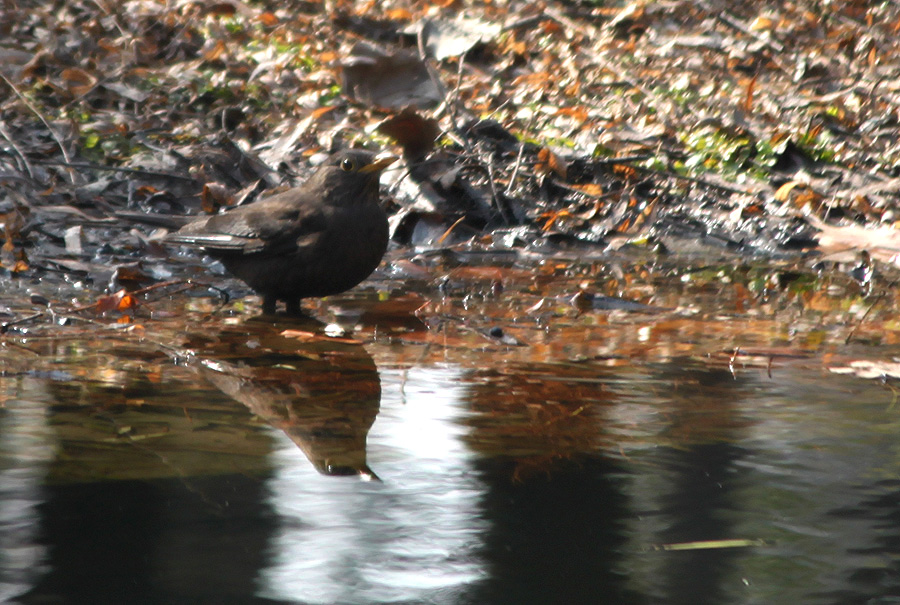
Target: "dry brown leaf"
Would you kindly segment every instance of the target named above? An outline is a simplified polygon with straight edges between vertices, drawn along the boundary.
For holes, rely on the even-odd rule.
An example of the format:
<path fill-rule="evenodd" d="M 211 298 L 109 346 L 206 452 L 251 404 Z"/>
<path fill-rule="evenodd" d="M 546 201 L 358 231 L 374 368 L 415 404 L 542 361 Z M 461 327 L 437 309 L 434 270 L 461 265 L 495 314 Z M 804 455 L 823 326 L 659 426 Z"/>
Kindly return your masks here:
<path fill-rule="evenodd" d="M 225 52 L 226 48 L 225 44 L 223 40 L 216 40 L 214 45 L 203 53 L 203 59 L 207 62 L 212 62 L 220 59 Z"/>
<path fill-rule="evenodd" d="M 330 336 L 319 334 L 313 332 L 301 330 L 288 329 L 281 332 L 280 336 L 293 339 L 304 343 L 317 342 L 321 342 L 355 344 L 362 344 L 362 342 L 356 339 Z"/>
<path fill-rule="evenodd" d="M 410 106 L 431 107 L 443 100 L 444 95 L 430 74 L 427 67 L 416 53 L 404 49 L 388 51 L 367 43 L 360 42 L 355 45 L 350 56 L 341 63 L 342 91 L 351 100 L 364 104 L 390 109 L 400 109 Z"/>
<path fill-rule="evenodd" d="M 743 106 L 744 111 L 751 113 L 753 108 L 754 92 L 757 80 L 755 75 L 747 84 L 745 96 Z"/>
<path fill-rule="evenodd" d="M 604 192 L 602 185 L 595 183 L 587 183 L 585 184 L 577 184 L 571 185 L 572 188 L 577 190 L 587 195 L 597 197 L 602 196 Z"/>
<path fill-rule="evenodd" d="M 317 121 L 326 115 L 335 110 L 335 106 L 325 106 L 317 108 L 310 114 L 313 121 Z"/>
<path fill-rule="evenodd" d="M 273 27 L 279 24 L 279 20 L 277 16 L 270 12 L 262 12 L 257 18 L 259 22 L 268 27 Z"/>
<path fill-rule="evenodd" d="M 750 24 L 749 29 L 752 31 L 772 31 L 776 25 L 776 21 L 770 17 L 766 16 L 760 15 Z"/>
<path fill-rule="evenodd" d="M 204 211 L 211 214 L 216 213 L 223 206 L 232 205 L 233 199 L 225 185 L 217 182 L 204 183 L 201 195 L 201 206 Z"/>
<path fill-rule="evenodd" d="M 544 224 L 542 227 L 542 231 L 547 232 L 553 227 L 557 220 L 573 216 L 566 210 L 558 210 L 560 211 L 555 211 L 543 213 L 540 218 L 545 220 Z"/>
<path fill-rule="evenodd" d="M 787 201 L 790 197 L 792 191 L 798 187 L 806 187 L 806 184 L 802 182 L 793 180 L 785 183 L 778 188 L 774 194 L 774 198 L 776 201 L 783 202 Z"/>
<path fill-rule="evenodd" d="M 866 228 L 858 225 L 832 226 L 825 223 L 813 216 L 808 216 L 808 220 L 815 227 L 820 230 L 819 243 L 820 250 L 826 254 L 834 254 L 844 252 L 850 252 L 857 253 L 866 250 L 874 259 L 898 265 L 900 257 L 900 231 L 892 226 L 886 226 L 874 228 Z"/>
<path fill-rule="evenodd" d="M 548 72 L 544 71 L 534 73 L 526 74 L 519 76 L 513 80 L 512 85 L 513 88 L 518 88 L 522 86 L 526 86 L 534 90 L 543 90 L 550 86 L 554 81 L 554 77 Z"/>
<path fill-rule="evenodd" d="M 794 197 L 793 202 L 798 208 L 807 208 L 814 209 L 819 206 L 824 198 L 811 188 L 804 188 Z"/>
<path fill-rule="evenodd" d="M 385 11 L 385 15 L 389 20 L 396 21 L 407 21 L 411 20 L 413 16 L 411 12 L 404 8 L 390 8 Z"/>
<path fill-rule="evenodd" d="M 128 295 L 126 290 L 122 289 L 116 293 L 98 298 L 94 306 L 96 311 L 102 313 L 114 310 L 118 310 L 120 302 Z"/>
<path fill-rule="evenodd" d="M 433 149 L 435 141 L 440 134 L 441 130 L 437 120 L 433 118 L 426 118 L 412 108 L 405 108 L 403 111 L 382 121 L 376 129 L 380 133 L 390 137 L 403 148 L 405 157 L 413 161 L 417 161 L 422 158 Z"/>
<path fill-rule="evenodd" d="M 582 106 L 577 107 L 569 107 L 561 108 L 556 111 L 555 115 L 559 115 L 571 117 L 581 123 L 587 122 L 589 115 L 588 110 Z"/>
<path fill-rule="evenodd" d="M 60 75 L 66 89 L 73 97 L 80 97 L 88 93 L 97 84 L 97 78 L 85 70 L 78 68 L 67 68 L 62 71 Z"/>
<path fill-rule="evenodd" d="M 568 167 L 566 162 L 548 148 L 544 147 L 538 153 L 538 162 L 535 166 L 536 171 L 542 174 L 548 174 L 552 172 L 565 181 L 567 177 L 567 173 Z"/>

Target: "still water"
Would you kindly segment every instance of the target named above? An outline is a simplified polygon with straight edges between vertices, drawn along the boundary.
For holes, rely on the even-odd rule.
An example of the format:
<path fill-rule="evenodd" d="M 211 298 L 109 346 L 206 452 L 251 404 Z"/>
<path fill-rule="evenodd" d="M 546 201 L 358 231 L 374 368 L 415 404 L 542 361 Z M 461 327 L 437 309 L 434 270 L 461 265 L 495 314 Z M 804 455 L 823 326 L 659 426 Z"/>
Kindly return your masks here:
<path fill-rule="evenodd" d="M 352 338 L 328 338 L 320 326 L 239 318 L 165 333 L 162 320 L 145 322 L 141 331 L 102 334 L 99 329 L 19 334 L 4 341 L 0 421 L 0 601 L 14 603 L 437 603 L 900 603 L 900 406 L 889 382 L 835 373 L 863 355 L 891 357 L 894 344 L 825 346 L 820 326 L 793 328 L 728 320 L 712 339 L 707 318 L 674 321 L 672 316 L 569 315 L 554 322 L 503 323 L 517 343 L 457 323 L 440 329 L 407 312 L 401 321 L 386 320 L 394 308 L 363 318 Z M 737 332 L 759 349 L 753 354 L 720 353 Z"/>

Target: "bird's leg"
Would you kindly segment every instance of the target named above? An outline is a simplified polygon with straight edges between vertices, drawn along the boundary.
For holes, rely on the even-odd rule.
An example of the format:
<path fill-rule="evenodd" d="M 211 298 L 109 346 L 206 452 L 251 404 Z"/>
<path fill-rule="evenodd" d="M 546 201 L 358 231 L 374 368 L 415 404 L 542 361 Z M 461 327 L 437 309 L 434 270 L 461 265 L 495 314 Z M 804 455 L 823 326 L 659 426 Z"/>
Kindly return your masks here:
<path fill-rule="evenodd" d="M 262 308 L 265 315 L 275 315 L 277 302 L 276 298 L 272 295 L 264 295 Z"/>
<path fill-rule="evenodd" d="M 300 305 L 300 299 L 291 299 L 285 301 L 286 305 L 286 313 L 291 316 L 296 316 L 303 315 Z"/>

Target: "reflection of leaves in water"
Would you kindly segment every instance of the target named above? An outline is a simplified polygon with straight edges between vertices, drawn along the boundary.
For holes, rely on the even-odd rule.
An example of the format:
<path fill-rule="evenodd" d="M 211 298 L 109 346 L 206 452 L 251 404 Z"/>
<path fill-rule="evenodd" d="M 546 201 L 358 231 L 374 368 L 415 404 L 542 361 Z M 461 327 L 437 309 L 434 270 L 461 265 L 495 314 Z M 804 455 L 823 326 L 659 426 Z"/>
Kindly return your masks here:
<path fill-rule="evenodd" d="M 603 381 L 588 367 L 561 364 L 552 368 L 531 365 L 476 372 L 470 376 L 469 404 L 475 413 L 466 420 L 473 430 L 467 437 L 471 447 L 479 452 L 490 455 L 507 455 L 550 460 L 575 454 L 597 452 L 604 442 L 601 413 L 610 396 L 603 388 Z"/>

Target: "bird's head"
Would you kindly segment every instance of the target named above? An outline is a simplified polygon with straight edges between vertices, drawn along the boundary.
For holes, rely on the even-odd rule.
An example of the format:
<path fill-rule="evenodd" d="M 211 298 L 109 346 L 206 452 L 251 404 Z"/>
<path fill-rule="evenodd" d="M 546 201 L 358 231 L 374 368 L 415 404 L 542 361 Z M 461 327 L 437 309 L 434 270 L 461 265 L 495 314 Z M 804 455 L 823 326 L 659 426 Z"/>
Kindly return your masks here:
<path fill-rule="evenodd" d="M 332 193 L 336 202 L 342 205 L 369 202 L 373 195 L 377 201 L 378 184 L 382 171 L 396 160 L 396 157 L 388 154 L 376 154 L 369 151 L 354 149 L 348 149 L 332 154 L 317 170 L 313 178 L 321 179 L 323 189 Z"/>

